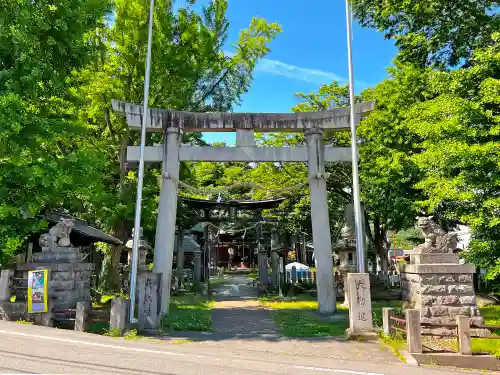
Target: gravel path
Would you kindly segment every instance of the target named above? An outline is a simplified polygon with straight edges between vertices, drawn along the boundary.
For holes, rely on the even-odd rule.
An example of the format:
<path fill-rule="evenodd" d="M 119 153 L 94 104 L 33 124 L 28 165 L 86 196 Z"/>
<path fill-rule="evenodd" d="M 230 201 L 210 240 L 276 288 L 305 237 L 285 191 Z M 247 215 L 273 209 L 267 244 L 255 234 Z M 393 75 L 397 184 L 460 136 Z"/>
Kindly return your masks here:
<path fill-rule="evenodd" d="M 216 302 L 212 312 L 212 325 L 216 333 L 247 334 L 254 334 L 258 335 L 267 334 L 277 334 L 277 329 L 271 315 L 270 311 L 263 307 L 257 299 L 257 290 L 253 285 L 247 274 L 234 274 L 228 283 L 219 287 L 215 291 L 215 296 Z"/>

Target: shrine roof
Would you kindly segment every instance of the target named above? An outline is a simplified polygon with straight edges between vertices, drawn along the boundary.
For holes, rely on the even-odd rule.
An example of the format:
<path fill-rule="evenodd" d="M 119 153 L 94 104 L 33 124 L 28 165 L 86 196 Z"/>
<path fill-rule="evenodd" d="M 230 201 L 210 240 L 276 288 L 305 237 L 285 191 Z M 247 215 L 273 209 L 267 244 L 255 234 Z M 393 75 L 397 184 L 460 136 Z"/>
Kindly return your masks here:
<path fill-rule="evenodd" d="M 229 201 L 221 201 L 207 200 L 192 198 L 180 197 L 181 200 L 189 206 L 196 209 L 226 209 L 230 207 L 234 207 L 243 210 L 249 210 L 270 209 L 278 207 L 287 198 L 278 198 L 266 200 L 254 201 L 239 201 L 235 200 Z"/>

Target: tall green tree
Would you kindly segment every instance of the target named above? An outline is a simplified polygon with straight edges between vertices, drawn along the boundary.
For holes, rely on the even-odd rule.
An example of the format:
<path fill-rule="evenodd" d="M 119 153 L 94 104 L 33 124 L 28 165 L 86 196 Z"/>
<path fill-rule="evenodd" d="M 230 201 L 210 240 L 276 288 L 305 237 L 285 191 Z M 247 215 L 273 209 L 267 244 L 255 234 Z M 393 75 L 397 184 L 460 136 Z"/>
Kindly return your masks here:
<path fill-rule="evenodd" d="M 70 74 L 86 65 L 92 55 L 93 46 L 87 42 L 89 32 L 100 26 L 109 7 L 108 0 L 41 0 L 36 2 L 24 0 L 1 0 L 0 5 L 0 115 L 0 247 L 2 251 L 2 264 L 18 248 L 29 232 L 39 230 L 45 223 L 34 216 L 45 209 L 78 204 L 80 194 L 88 185 L 88 179 L 94 177 L 94 172 L 90 167 L 92 156 L 86 154 L 88 127 L 75 116 L 77 101 L 74 95 L 74 85 Z"/>
<path fill-rule="evenodd" d="M 430 66 L 442 68 L 468 65 L 475 49 L 483 48 L 492 44 L 491 35 L 500 29 L 500 18 L 499 7 L 500 3 L 496 0 L 463 0 L 459 1 L 439 0 L 352 0 L 353 13 L 363 26 L 372 27 L 384 32 L 386 37 L 394 40 L 399 50 L 398 59 L 416 64 L 421 67 Z"/>
<path fill-rule="evenodd" d="M 172 0 L 155 2 L 149 107 L 197 111 L 229 111 L 250 86 L 255 65 L 269 50 L 268 44 L 282 31 L 277 23 L 269 23 L 260 18 L 253 18 L 248 28 L 241 31 L 232 56 L 226 56 L 223 50 L 227 37 L 229 22 L 226 16 L 227 0 L 212 0 L 200 11 L 195 11 L 194 2 L 189 2 L 186 6 L 174 9 Z M 95 189 L 102 193 L 88 197 L 89 212 L 118 238 L 124 241 L 130 236 L 133 221 L 135 202 L 136 174 L 126 163 L 126 145 L 138 143 L 138 134 L 129 131 L 124 119 L 116 117 L 111 110 L 111 99 L 140 103 L 143 98 L 144 73 L 147 44 L 147 27 L 149 0 L 116 0 L 114 22 L 110 26 L 97 29 L 92 36 L 92 42 L 99 52 L 95 54 L 93 62 L 76 77 L 80 83 L 79 93 L 83 107 L 80 118 L 95 127 L 94 141 L 97 148 L 105 154 L 102 163 L 109 165 L 101 179 L 107 182 Z M 159 165 L 149 165 L 145 173 L 143 219 L 146 235 L 154 239 L 155 222 L 158 194 Z M 117 246 L 109 249 L 109 288 L 116 288 L 118 264 L 123 247 Z M 183 141 L 202 143 L 200 134 L 184 134 Z M 163 142 L 160 135 L 151 135 L 148 140 L 148 144 Z M 182 165 L 181 179 L 189 178 L 190 171 L 187 165 Z M 183 217 L 182 206 L 178 216 Z"/>
<path fill-rule="evenodd" d="M 376 110 L 361 122 L 360 132 L 363 142 L 360 147 L 362 188 L 363 199 L 371 204 L 382 215 L 387 229 L 397 230 L 406 227 L 412 223 L 417 213 L 434 214 L 448 230 L 459 221 L 472 227 L 474 237 L 468 257 L 477 264 L 492 267 L 497 264 L 500 255 L 497 244 L 499 239 L 498 201 L 499 189 L 499 157 L 500 143 L 498 122 L 500 90 L 500 59 L 497 33 L 489 47 L 475 51 L 471 59 L 469 68 L 446 72 L 441 72 L 428 68 L 418 68 L 410 64 L 399 64 L 391 70 L 391 79 L 364 93 L 365 98 L 377 100 Z"/>

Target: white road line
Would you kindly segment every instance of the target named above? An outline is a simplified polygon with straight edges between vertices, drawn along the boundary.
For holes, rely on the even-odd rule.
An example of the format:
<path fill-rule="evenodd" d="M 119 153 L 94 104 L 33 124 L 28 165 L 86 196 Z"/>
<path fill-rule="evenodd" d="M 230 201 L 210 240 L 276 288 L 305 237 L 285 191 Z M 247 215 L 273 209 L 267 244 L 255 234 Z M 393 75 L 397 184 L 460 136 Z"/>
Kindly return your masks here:
<path fill-rule="evenodd" d="M 369 372 L 356 371 L 352 370 L 334 369 L 326 368 L 314 367 L 306 366 L 294 365 L 289 366 L 297 369 L 313 371 L 322 372 L 328 372 L 344 374 L 357 375 L 385 375 L 385 374 Z"/>
<path fill-rule="evenodd" d="M 174 352 L 155 350 L 123 346 L 120 345 L 104 344 L 72 339 L 24 333 L 4 330 L 0 330 L 0 334 L 4 334 L 18 336 L 63 342 L 91 346 L 139 352 L 175 356 L 180 357 L 203 358 L 208 356 L 201 355 L 187 354 Z M 277 364 L 278 366 L 303 370 L 319 372 L 325 372 L 354 375 L 385 375 L 387 374 L 360 371 L 315 367 L 295 365 Z M 211 360 L 221 361 L 221 358 L 214 358 L 210 356 Z M 243 360 L 231 360 L 234 362 Z"/>
<path fill-rule="evenodd" d="M 0 333 L 26 337 L 31 338 L 36 338 L 40 339 L 71 343 L 90 346 L 103 347 L 122 350 L 142 352 L 147 353 L 162 354 L 174 356 L 186 356 L 186 354 L 173 352 L 154 350 L 122 346 L 118 345 L 104 344 L 84 341 L 64 338 L 55 337 L 40 335 L 30 334 L 19 332 L 8 331 L 4 330 L 0 330 Z M 198 357 L 202 358 L 205 356 L 200 356 Z"/>

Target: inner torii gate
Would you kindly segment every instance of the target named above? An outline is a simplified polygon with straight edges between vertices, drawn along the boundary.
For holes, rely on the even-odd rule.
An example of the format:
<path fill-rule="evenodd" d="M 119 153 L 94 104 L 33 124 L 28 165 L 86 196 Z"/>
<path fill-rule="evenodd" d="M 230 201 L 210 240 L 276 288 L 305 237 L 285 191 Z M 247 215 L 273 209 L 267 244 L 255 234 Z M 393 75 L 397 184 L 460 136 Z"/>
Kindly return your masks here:
<path fill-rule="evenodd" d="M 158 210 L 154 258 L 154 271 L 162 274 L 161 315 L 168 314 L 172 269 L 178 194 L 177 189 L 180 161 L 243 162 L 308 162 L 308 172 L 311 206 L 311 216 L 317 278 L 318 309 L 321 314 L 334 314 L 336 301 L 333 277 L 332 249 L 329 220 L 325 170 L 325 162 L 352 162 L 350 148 L 337 148 L 324 145 L 322 138 L 324 130 L 333 131 L 350 130 L 349 106 L 326 111 L 302 113 L 269 114 L 257 113 L 198 113 L 161 109 L 148 109 L 146 132 L 164 132 L 164 146 L 149 146 L 145 148 L 144 162 L 162 162 L 162 173 L 163 179 Z M 189 132 L 236 132 L 236 147 L 201 147 L 180 144 L 182 131 Z M 294 147 L 255 147 L 254 142 L 254 132 L 304 132 L 308 146 Z M 127 123 L 132 130 L 140 130 L 142 125 L 143 107 L 139 105 L 112 100 L 112 108 L 118 115 L 125 115 Z M 356 123 L 374 108 L 374 102 L 356 104 Z M 129 146 L 127 150 L 127 162 L 139 162 L 140 149 L 138 146 Z"/>

